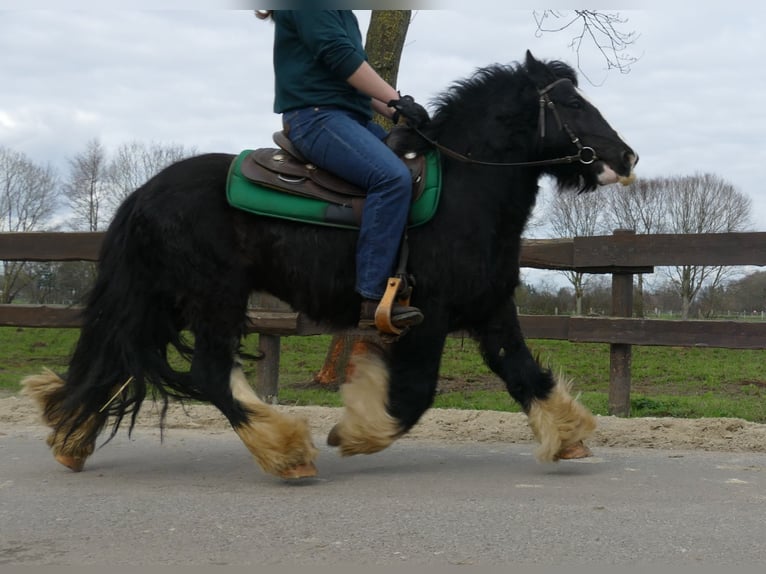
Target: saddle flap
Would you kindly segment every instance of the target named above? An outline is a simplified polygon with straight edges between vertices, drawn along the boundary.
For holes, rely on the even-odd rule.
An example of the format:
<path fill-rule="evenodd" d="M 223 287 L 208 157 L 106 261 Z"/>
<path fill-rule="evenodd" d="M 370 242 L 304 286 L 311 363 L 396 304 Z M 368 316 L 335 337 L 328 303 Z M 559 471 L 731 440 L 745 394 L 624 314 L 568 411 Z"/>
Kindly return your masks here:
<path fill-rule="evenodd" d="M 366 191 L 337 176 L 310 163 L 303 163 L 283 150 L 262 149 L 253 151 L 253 160 L 264 168 L 282 175 L 292 183 L 299 177 L 331 191 L 347 196 L 365 197 Z"/>
<path fill-rule="evenodd" d="M 312 197 L 340 205 L 347 205 L 351 200 L 351 196 L 346 193 L 340 193 L 316 183 L 310 173 L 316 169 L 300 162 L 282 150 L 276 149 L 264 148 L 252 151 L 244 159 L 240 167 L 242 176 L 253 182 L 270 188 L 305 197 Z"/>

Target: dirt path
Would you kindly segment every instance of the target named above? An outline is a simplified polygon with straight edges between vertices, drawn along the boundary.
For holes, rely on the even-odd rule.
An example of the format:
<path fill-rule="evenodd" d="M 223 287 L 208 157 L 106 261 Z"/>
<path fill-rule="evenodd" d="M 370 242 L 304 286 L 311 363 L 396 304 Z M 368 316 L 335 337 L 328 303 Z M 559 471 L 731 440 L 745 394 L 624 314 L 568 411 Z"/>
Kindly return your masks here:
<path fill-rule="evenodd" d="M 613 417 L 599 417 L 599 426 L 589 446 L 604 446 L 654 448 L 681 450 L 695 449 L 734 452 L 766 452 L 766 425 L 728 418 L 701 419 L 651 418 L 624 419 Z M 447 442 L 496 442 L 515 443 L 532 442 L 533 438 L 523 414 L 489 411 L 474 411 L 447 409 L 431 409 L 407 437 Z M 166 428 L 199 429 L 208 432 L 229 431 L 228 423 L 215 408 L 207 405 L 192 405 L 185 408 L 175 404 L 170 407 L 166 422 Z M 36 409 L 28 398 L 17 396 L 0 398 L 0 432 L 8 432 L 8 427 L 20 426 L 25 427 L 40 425 Z M 340 409 L 325 407 L 293 407 L 279 406 L 282 410 L 302 416 L 309 421 L 316 441 L 322 441 L 331 428 L 340 418 Z M 147 406 L 139 417 L 138 426 L 158 426 L 157 409 Z"/>

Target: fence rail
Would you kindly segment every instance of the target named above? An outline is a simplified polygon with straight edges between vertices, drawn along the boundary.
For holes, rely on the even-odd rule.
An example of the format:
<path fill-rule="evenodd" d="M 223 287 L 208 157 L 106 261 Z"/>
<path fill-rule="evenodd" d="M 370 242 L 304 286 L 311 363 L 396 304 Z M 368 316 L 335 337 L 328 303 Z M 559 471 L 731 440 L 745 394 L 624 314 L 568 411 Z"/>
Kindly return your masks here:
<path fill-rule="evenodd" d="M 766 266 L 766 232 L 678 235 L 636 235 L 629 231 L 617 230 L 614 235 L 547 240 L 525 240 L 522 247 L 521 267 L 612 274 L 612 316 L 604 318 L 522 315 L 520 319 L 523 333 L 529 339 L 555 339 L 581 343 L 606 343 L 610 345 L 609 409 L 612 414 L 627 416 L 630 410 L 630 369 L 632 345 L 656 345 L 690 347 L 716 347 L 740 349 L 766 349 L 766 322 L 696 320 L 674 321 L 632 318 L 633 274 L 652 272 L 655 266 L 691 265 L 735 266 Z M 260 349 L 266 353 L 258 372 L 258 389 L 261 396 L 276 399 L 278 389 L 280 336 L 304 336 L 330 333 L 327 329 L 288 309 L 254 309 L 248 310 L 249 332 L 258 333 Z M 104 233 L 0 233 L 0 260 L 27 261 L 96 261 Z M 47 327 L 80 327 L 79 308 L 53 305 L 0 305 L 0 326 Z"/>
<path fill-rule="evenodd" d="M 641 235 L 617 232 L 613 235 L 551 239 L 528 239 L 523 242 L 521 267 L 591 272 L 595 269 L 603 273 L 624 269 L 635 273 L 637 269 L 657 266 L 696 265 L 734 266 L 741 265 L 766 266 L 766 232 L 753 232 L 710 234 L 663 234 Z M 0 233 L 0 261 L 71 261 L 76 260 L 97 261 L 104 232 L 28 232 L 24 233 Z"/>

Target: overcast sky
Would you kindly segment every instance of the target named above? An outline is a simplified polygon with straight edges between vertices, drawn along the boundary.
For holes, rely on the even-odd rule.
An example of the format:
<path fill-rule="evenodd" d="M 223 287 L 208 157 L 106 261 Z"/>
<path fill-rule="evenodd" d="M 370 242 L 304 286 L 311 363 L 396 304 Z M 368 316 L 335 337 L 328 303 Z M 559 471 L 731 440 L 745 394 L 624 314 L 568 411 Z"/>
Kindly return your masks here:
<path fill-rule="evenodd" d="M 132 10 L 109 9 L 110 2 L 0 1 L 0 115 L 0 144 L 63 169 L 68 158 L 83 151 L 86 143 L 96 137 L 110 150 L 131 140 L 185 145 L 201 152 L 218 151 L 235 153 L 245 148 L 271 146 L 271 133 L 280 127 L 280 120 L 272 111 L 271 24 L 255 19 L 251 11 L 216 9 L 162 10 L 179 4 L 190 8 L 212 6 L 213 2 L 122 2 Z M 584 51 L 581 66 L 595 85 L 581 78 L 581 87 L 640 156 L 638 177 L 713 172 L 753 199 L 752 229 L 766 232 L 766 195 L 760 171 L 766 167 L 766 4 L 748 3 L 746 9 L 727 3 L 728 10 L 681 2 L 678 8 L 643 2 L 644 10 L 616 10 L 629 21 L 622 28 L 640 34 L 629 52 L 640 58 L 628 74 L 605 70 L 600 55 Z M 471 10 L 417 10 L 410 28 L 397 87 L 424 104 L 454 81 L 469 75 L 479 66 L 520 60 L 528 48 L 539 58 L 575 61 L 576 55 L 568 46 L 573 34 L 566 31 L 537 37 L 532 8 L 510 9 L 508 0 L 471 3 Z M 358 10 L 357 14 L 365 32 L 370 11 Z M 39 7 L 62 6 L 81 10 L 30 10 Z"/>

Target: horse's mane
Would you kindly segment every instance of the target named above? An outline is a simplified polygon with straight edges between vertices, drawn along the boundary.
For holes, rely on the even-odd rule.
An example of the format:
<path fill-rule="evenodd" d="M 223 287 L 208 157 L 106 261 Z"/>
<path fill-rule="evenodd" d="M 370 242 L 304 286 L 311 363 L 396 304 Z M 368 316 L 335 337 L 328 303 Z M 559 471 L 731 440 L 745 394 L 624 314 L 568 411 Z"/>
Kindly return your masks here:
<path fill-rule="evenodd" d="M 460 109 L 473 102 L 481 104 L 488 99 L 497 99 L 499 93 L 518 95 L 524 88 L 532 86 L 541 87 L 554 79 L 567 78 L 577 87 L 577 74 L 571 66 L 559 60 L 546 61 L 537 63 L 547 71 L 547 78 L 540 77 L 540 70 L 532 71 L 524 64 L 516 62 L 509 64 L 494 64 L 479 68 L 469 77 L 454 82 L 441 94 L 431 101 L 433 108 L 432 115 L 433 119 L 429 131 L 435 134 L 441 130 L 442 126 L 460 116 Z"/>
<path fill-rule="evenodd" d="M 577 75 L 572 67 L 559 60 L 535 61 L 531 64 L 515 62 L 508 64 L 497 63 L 476 69 L 472 75 L 454 82 L 443 92 L 431 100 L 432 120 L 422 131 L 430 139 L 446 144 L 450 143 L 445 136 L 447 131 L 458 134 L 463 144 L 468 134 L 475 134 L 484 141 L 485 133 L 476 124 L 477 118 L 492 122 L 497 118 L 488 115 L 489 110 L 496 109 L 498 105 L 504 106 L 503 116 L 512 118 L 522 114 L 536 123 L 538 115 L 536 105 L 522 105 L 523 100 L 538 97 L 537 90 L 557 79 L 567 78 L 577 87 Z M 388 145 L 400 154 L 408 151 L 425 152 L 432 145 L 408 130 L 394 130 L 388 140 Z M 485 124 L 484 129 L 493 129 Z"/>

